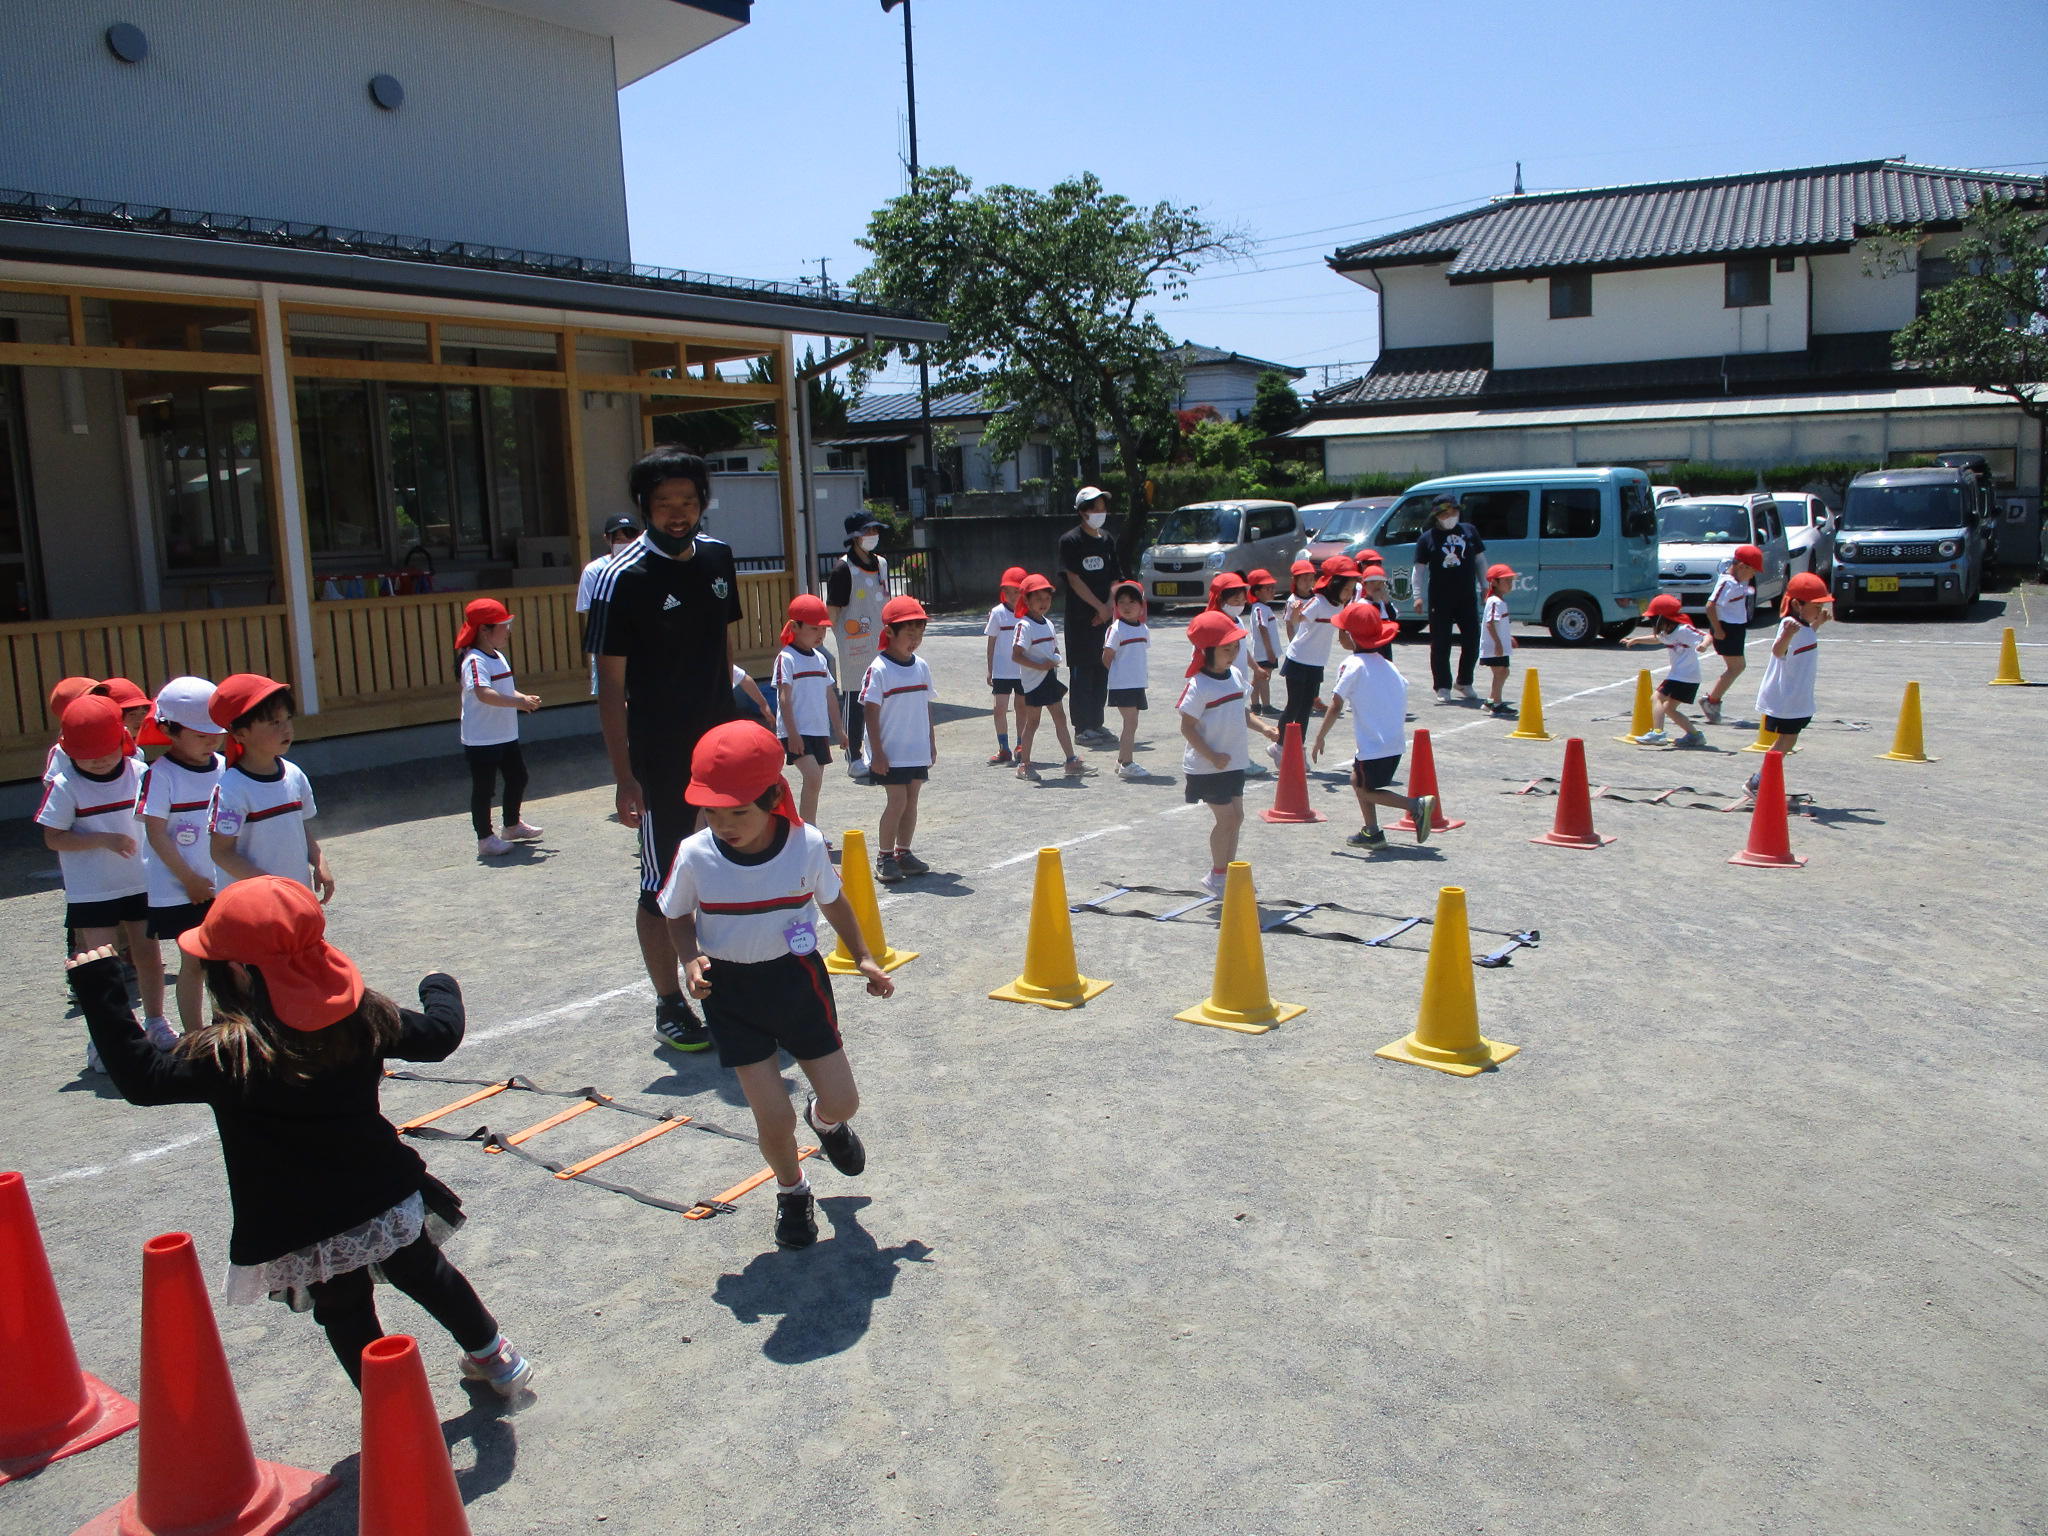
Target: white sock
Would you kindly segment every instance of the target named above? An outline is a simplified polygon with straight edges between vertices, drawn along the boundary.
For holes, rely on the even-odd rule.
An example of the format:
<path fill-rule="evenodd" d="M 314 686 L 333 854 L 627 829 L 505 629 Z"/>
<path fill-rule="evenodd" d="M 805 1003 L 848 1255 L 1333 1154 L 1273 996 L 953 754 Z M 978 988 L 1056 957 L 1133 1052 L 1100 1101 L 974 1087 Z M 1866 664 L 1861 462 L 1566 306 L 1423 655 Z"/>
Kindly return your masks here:
<path fill-rule="evenodd" d="M 800 1171 L 798 1182 L 792 1185 L 784 1185 L 777 1179 L 777 1189 L 779 1195 L 794 1195 L 808 1191 L 810 1187 L 807 1176 Z"/>
<path fill-rule="evenodd" d="M 807 1120 L 812 1128 L 822 1134 L 828 1133 L 837 1129 L 842 1122 L 831 1122 L 822 1120 L 817 1116 L 814 1106 L 807 1106 L 805 1112 Z"/>
<path fill-rule="evenodd" d="M 504 1337 L 501 1333 L 494 1337 L 493 1341 L 482 1350 L 464 1351 L 471 1359 L 478 1360 L 488 1359 L 499 1352 L 506 1344 Z"/>

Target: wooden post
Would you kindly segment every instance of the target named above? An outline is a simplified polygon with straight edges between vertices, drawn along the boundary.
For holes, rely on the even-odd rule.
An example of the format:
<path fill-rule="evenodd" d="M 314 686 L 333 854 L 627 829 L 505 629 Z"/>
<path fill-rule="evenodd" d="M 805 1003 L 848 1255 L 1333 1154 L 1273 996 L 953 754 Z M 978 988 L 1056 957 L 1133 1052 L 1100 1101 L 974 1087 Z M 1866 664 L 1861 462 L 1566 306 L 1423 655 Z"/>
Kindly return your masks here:
<path fill-rule="evenodd" d="M 782 388 L 781 397 L 776 403 L 776 416 L 783 551 L 785 566 L 792 576 L 791 593 L 808 590 L 809 584 L 801 567 L 802 547 L 798 537 L 796 517 L 798 464 L 797 456 L 802 448 L 796 428 L 795 393 L 801 386 L 796 382 L 791 336 L 784 332 L 776 356 Z"/>
<path fill-rule="evenodd" d="M 575 330 L 565 328 L 558 336 L 558 361 L 565 380 L 564 387 L 566 471 L 570 481 L 572 521 L 575 553 L 571 564 L 578 568 L 590 557 L 592 531 L 589 526 L 584 446 L 583 393 L 578 381 Z"/>
<path fill-rule="evenodd" d="M 275 521 L 275 554 L 289 630 L 294 692 L 300 714 L 315 715 L 321 708 L 313 638 L 311 566 L 296 427 L 295 403 L 285 327 L 276 284 L 262 283 L 256 321 L 258 348 L 262 364 L 263 418 Z"/>

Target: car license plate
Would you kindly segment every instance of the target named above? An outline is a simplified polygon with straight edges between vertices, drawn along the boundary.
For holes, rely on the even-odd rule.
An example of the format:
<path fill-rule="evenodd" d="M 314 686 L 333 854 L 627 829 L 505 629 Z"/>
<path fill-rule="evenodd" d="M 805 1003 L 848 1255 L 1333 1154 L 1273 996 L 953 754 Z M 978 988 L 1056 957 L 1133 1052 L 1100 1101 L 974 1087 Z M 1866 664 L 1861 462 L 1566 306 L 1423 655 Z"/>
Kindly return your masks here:
<path fill-rule="evenodd" d="M 1170 597 L 1183 595 L 1182 589 L 1184 584 L 1176 582 L 1155 582 L 1154 589 L 1156 595 L 1164 597 Z"/>
<path fill-rule="evenodd" d="M 1871 592 L 1896 593 L 1899 589 L 1899 579 L 1895 577 L 1875 577 L 1867 579 L 1866 589 Z"/>

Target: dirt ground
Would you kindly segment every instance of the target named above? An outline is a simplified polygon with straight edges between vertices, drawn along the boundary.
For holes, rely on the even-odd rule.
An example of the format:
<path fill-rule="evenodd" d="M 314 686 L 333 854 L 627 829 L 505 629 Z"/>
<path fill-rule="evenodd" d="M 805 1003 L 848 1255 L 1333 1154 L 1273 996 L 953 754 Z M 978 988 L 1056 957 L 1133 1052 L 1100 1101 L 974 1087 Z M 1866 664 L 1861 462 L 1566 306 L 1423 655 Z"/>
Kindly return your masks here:
<path fill-rule="evenodd" d="M 2048 596 L 2038 586 L 1987 597 L 1967 620 L 1863 619 L 1824 632 L 1818 719 L 1788 769 L 1802 871 L 1734 868 L 1747 820 L 1690 803 L 1731 801 L 1750 768 L 1760 651 L 1708 753 L 1617 745 L 1644 650 L 1563 649 L 1528 631 L 1516 667 L 1539 666 L 1553 743 L 1508 740 L 1504 724 L 1433 701 L 1422 647 L 1397 652 L 1460 830 L 1364 859 L 1341 848 L 1356 813 L 1334 772 L 1310 782 L 1323 825 L 1248 824 L 1244 847 L 1264 900 L 1331 900 L 1375 915 L 1315 914 L 1304 931 L 1373 934 L 1463 885 L 1477 927 L 1541 930 L 1541 947 L 1474 976 L 1485 1031 L 1522 1049 L 1495 1073 L 1461 1080 L 1371 1055 L 1414 1024 L 1429 930 L 1374 948 L 1273 933 L 1264 944 L 1274 994 L 1308 1013 L 1259 1038 L 1174 1022 L 1209 990 L 1214 920 L 1074 916 L 1081 969 L 1116 985 L 1068 1014 L 985 1000 L 1021 966 L 1036 847 L 1060 842 L 1074 901 L 1121 881 L 1187 888 L 1205 868 L 1206 812 L 1182 807 L 1172 713 L 1183 644 L 1163 633 L 1145 728 L 1159 781 L 1022 784 L 992 767 L 975 620 L 935 622 L 928 646 L 945 703 L 917 850 L 941 872 L 886 896 L 889 939 L 919 953 L 886 1003 L 840 988 L 871 1171 L 851 1181 L 814 1162 L 825 1240 L 805 1253 L 774 1250 L 768 1192 L 699 1223 L 452 1141 L 421 1148 L 472 1214 L 450 1250 L 539 1368 L 537 1400 L 514 1417 L 457 1385 L 452 1345 L 402 1297 L 382 1292 L 386 1327 L 419 1333 L 477 1531 L 1119 1533 L 2048 1532 L 2041 1450 L 2048 1396 L 2044 997 L 2039 977 L 2048 689 L 1990 689 L 2000 627 L 2019 628 L 2025 666 L 2048 682 Z M 731 1074 L 658 1048 L 629 926 L 634 858 L 593 739 L 536 751 L 538 847 L 492 866 L 474 860 L 460 764 L 444 761 L 319 783 L 338 894 L 330 932 L 392 994 L 441 967 L 465 983 L 470 1039 L 434 1077 L 533 1079 L 746 1128 Z M 215 1287 L 226 1269 L 225 1182 L 204 1110 L 131 1108 L 79 1071 L 84 1030 L 66 1008 L 53 860 L 19 827 L 0 854 L 0 952 L 8 971 L 0 1164 L 26 1172 L 83 1363 L 125 1391 L 137 1388 L 138 1246 L 155 1232 L 190 1230 Z M 344 1475 L 344 1488 L 294 1529 L 311 1536 L 354 1531 L 357 1400 L 308 1317 L 222 1304 L 220 1322 L 258 1455 Z M 67 1532 L 133 1487 L 135 1435 L 0 1490 L 0 1528 Z M 618 1181 L 683 1201 L 719 1192 L 759 1166 L 751 1147 L 684 1128 L 609 1165 Z M 1556 801 L 1511 791 L 1556 769 L 1571 734 L 1586 740 L 1606 849 L 1533 846 Z M 1931 766 L 1882 762 L 1906 681 L 1922 684 Z M 555 1158 L 585 1155 L 641 1127 L 600 1110 L 532 1144 Z M 832 769 L 821 822 L 873 829 L 881 798 Z M 444 1123 L 513 1129 L 560 1105 L 507 1093 Z M 401 1119 L 470 1090 L 395 1080 L 384 1102 Z"/>

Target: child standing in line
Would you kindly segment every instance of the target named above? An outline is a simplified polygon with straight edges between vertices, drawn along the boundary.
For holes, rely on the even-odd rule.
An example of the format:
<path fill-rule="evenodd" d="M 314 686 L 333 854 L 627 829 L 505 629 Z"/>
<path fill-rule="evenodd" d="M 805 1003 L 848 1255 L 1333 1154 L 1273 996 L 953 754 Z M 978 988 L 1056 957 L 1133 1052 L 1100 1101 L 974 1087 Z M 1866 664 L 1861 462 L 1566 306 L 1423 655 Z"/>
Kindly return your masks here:
<path fill-rule="evenodd" d="M 215 894 L 216 871 L 210 845 L 212 806 L 224 764 L 217 752 L 225 737 L 208 713 L 215 685 L 197 676 L 172 678 L 157 695 L 142 737 L 143 744 L 167 746 L 142 777 L 142 807 L 147 847 L 145 858 L 149 904 L 148 938 L 174 941 L 203 920 Z M 181 1027 L 188 1033 L 201 1026 L 204 980 L 200 966 L 181 960 L 176 988 Z"/>
<path fill-rule="evenodd" d="M 848 1122 L 859 1107 L 858 1091 L 840 1036 L 829 974 L 820 955 L 816 925 L 820 910 L 840 936 L 873 997 L 890 997 L 894 984 L 869 952 L 821 834 L 796 817 L 774 739 L 750 722 L 730 722 L 708 730 L 693 752 L 687 801 L 704 809 L 708 826 L 683 840 L 659 897 L 689 992 L 699 1000 L 721 1064 L 735 1071 L 755 1120 L 760 1147 L 777 1180 L 776 1244 L 796 1250 L 816 1242 L 815 1200 L 795 1143 L 796 1118 L 780 1073 L 778 1051 L 788 1050 L 812 1088 L 803 1116 L 835 1170 L 852 1177 L 865 1171 L 865 1147 Z"/>
<path fill-rule="evenodd" d="M 1482 707 L 1497 717 L 1512 718 L 1516 713 L 1514 707 L 1505 703 L 1502 696 L 1516 642 L 1511 636 L 1508 597 L 1517 579 L 1516 573 L 1506 564 L 1496 564 L 1487 569 L 1479 653 L 1479 664 L 1487 669 L 1490 681 L 1488 699 Z M 1394 617 L 1389 610 L 1384 616 Z"/>
<path fill-rule="evenodd" d="M 1291 642 L 1301 622 L 1301 612 L 1313 598 L 1320 573 L 1316 563 L 1306 559 L 1294 561 L 1290 568 L 1290 593 L 1283 610 L 1283 644 Z"/>
<path fill-rule="evenodd" d="M 1359 570 L 1349 558 L 1339 555 L 1326 560 L 1310 597 L 1300 608 L 1298 621 L 1287 646 L 1280 672 L 1288 694 L 1281 717 L 1279 734 L 1283 737 L 1287 723 L 1299 724 L 1306 739 L 1332 646 L 1335 616 L 1347 605 Z M 1277 762 L 1279 749 L 1277 744 L 1269 754 Z"/>
<path fill-rule="evenodd" d="M 1736 678 L 1746 669 L 1745 644 L 1755 596 L 1755 580 L 1765 561 L 1758 546 L 1743 545 L 1736 548 L 1730 570 L 1719 577 L 1708 598 L 1705 611 L 1713 639 L 1713 651 L 1723 658 L 1724 671 L 1700 704 L 1707 722 L 1719 724 L 1723 697 Z"/>
<path fill-rule="evenodd" d="M 120 711 L 123 724 L 132 737 L 139 735 L 151 705 L 151 697 L 135 683 L 124 677 L 109 678 L 100 686 L 104 696 L 112 700 Z"/>
<path fill-rule="evenodd" d="M 514 617 L 498 599 L 479 598 L 465 606 L 463 626 L 456 638 L 461 684 L 460 737 L 471 774 L 471 811 L 479 858 L 510 854 L 513 843 L 538 840 L 543 830 L 523 821 L 522 802 L 529 778 L 519 743 L 519 714 L 539 709 L 540 698 L 517 691 L 511 666 L 504 652 Z M 492 829 L 492 796 L 501 774 L 504 786 L 502 837 Z"/>
<path fill-rule="evenodd" d="M 1360 584 L 1356 600 L 1370 604 L 1385 618 L 1398 621 L 1398 615 L 1386 572 L 1373 551 L 1367 551 L 1357 562 L 1360 568 Z"/>
<path fill-rule="evenodd" d="M 46 784 L 55 772 L 65 765 L 65 756 L 61 743 L 61 720 L 70 704 L 87 695 L 105 695 L 106 683 L 86 677 L 74 676 L 61 679 L 52 686 L 47 702 L 49 718 L 57 724 L 59 733 L 48 749 L 42 777 Z"/>
<path fill-rule="evenodd" d="M 993 698 L 992 711 L 998 749 L 986 760 L 990 765 L 1009 766 L 1015 762 L 1009 734 L 1010 697 L 1022 693 L 1021 671 L 1013 654 L 1018 605 L 1026 573 L 1019 566 L 1006 569 L 999 582 L 999 602 L 990 609 L 983 633 L 987 638 L 986 676 Z"/>
<path fill-rule="evenodd" d="M 433 1177 L 377 1106 L 384 1060 L 442 1061 L 457 1048 L 464 1032 L 463 1002 L 454 978 L 434 973 L 418 983 L 422 1012 L 407 1011 L 365 986 L 356 965 L 325 941 L 323 909 L 303 883 L 261 875 L 232 885 L 181 942 L 185 971 L 204 975 L 214 1004 L 214 1020 L 166 1050 L 136 1027 L 110 948 L 79 952 L 70 962 L 71 988 L 117 1089 L 132 1105 L 207 1104 L 217 1122 L 233 1217 L 226 1298 L 232 1304 L 272 1297 L 313 1314 L 350 1379 L 360 1387 L 362 1351 L 385 1332 L 375 1309 L 374 1279 L 394 1284 L 448 1329 L 461 1351 L 460 1374 L 509 1397 L 527 1388 L 534 1369 L 505 1339 L 467 1279 L 441 1256 L 437 1243 L 463 1221 L 459 1197 Z"/>
<path fill-rule="evenodd" d="M 1279 626 L 1270 604 L 1277 591 L 1277 583 L 1271 573 L 1263 569 L 1256 569 L 1246 578 L 1251 600 L 1246 610 L 1254 712 L 1263 715 L 1275 713 L 1270 700 L 1271 679 L 1280 662 Z"/>
<path fill-rule="evenodd" d="M 1048 618 L 1053 590 L 1051 581 L 1039 573 L 1028 574 L 1019 585 L 1021 599 L 1013 641 L 1013 654 L 1025 687 L 1019 699 L 1019 729 L 1015 771 L 1020 780 L 1036 777 L 1029 753 L 1043 712 L 1050 710 L 1059 746 L 1064 755 L 1066 776 L 1078 777 L 1086 773 L 1086 766 L 1074 751 L 1063 701 L 1068 689 L 1057 675 L 1061 659 L 1057 632 Z"/>
<path fill-rule="evenodd" d="M 1634 738 L 1639 745 L 1694 748 L 1706 745 L 1706 738 L 1685 716 L 1679 707 L 1696 699 L 1700 682 L 1699 650 L 1707 640 L 1683 614 L 1681 601 L 1675 593 L 1661 593 L 1651 599 L 1644 616 L 1652 623 L 1651 633 L 1629 636 L 1625 645 L 1661 644 L 1666 647 L 1669 669 L 1657 692 L 1657 714 L 1651 730 Z M 1675 743 L 1663 725 L 1667 721 L 1677 726 L 1680 733 Z"/>
<path fill-rule="evenodd" d="M 1135 580 L 1117 581 L 1111 593 L 1115 617 L 1106 630 L 1102 660 L 1109 673 L 1107 703 L 1120 711 L 1122 724 L 1119 741 L 1117 775 L 1124 780 L 1140 780 L 1152 777 L 1144 767 L 1135 763 L 1133 755 L 1140 713 L 1148 708 L 1146 689 L 1150 639 L 1143 585 Z"/>
<path fill-rule="evenodd" d="M 1387 653 L 1399 636 L 1399 622 L 1387 619 L 1369 602 L 1349 604 L 1338 621 L 1354 653 L 1344 661 L 1331 691 L 1331 700 L 1315 739 L 1312 755 L 1319 758 L 1330 731 L 1348 703 L 1352 708 L 1355 748 L 1351 779 L 1364 822 L 1360 831 L 1346 840 L 1349 846 L 1364 848 L 1384 847 L 1386 839 L 1375 814 L 1380 806 L 1405 810 L 1413 822 L 1417 844 L 1428 841 L 1435 804 L 1435 796 L 1408 797 L 1392 791 L 1405 747 L 1407 684 Z"/>
<path fill-rule="evenodd" d="M 78 949 L 114 944 L 117 934 L 124 938 L 137 974 L 150 1039 L 167 1045 L 178 1038 L 164 1016 L 165 983 L 159 946 L 148 937 L 148 879 L 142 855 L 144 831 L 139 812 L 143 769 L 115 702 L 86 694 L 74 700 L 62 713 L 60 742 L 65 760 L 48 778 L 35 820 L 42 827 L 45 845 L 58 856 L 67 903 L 66 924 Z M 86 1067 L 91 1073 L 102 1070 L 97 1048 L 88 1042 Z"/>
<path fill-rule="evenodd" d="M 886 801 L 879 825 L 876 878 L 887 884 L 930 873 L 930 866 L 912 853 L 921 790 L 936 759 L 935 729 L 930 709 L 935 696 L 929 663 L 915 654 L 924 636 L 928 615 L 916 598 L 902 596 L 889 599 L 882 609 L 882 650 L 869 665 L 861 690 L 871 781 L 885 787 Z"/>
<path fill-rule="evenodd" d="M 1757 698 L 1764 729 L 1775 734 L 1770 750 L 1781 755 L 1796 747 L 1798 737 L 1816 712 L 1817 630 L 1832 617 L 1829 606 L 1834 601 L 1825 579 L 1807 571 L 1790 577 L 1784 595 L 1782 612 Z M 1760 785 L 1760 772 L 1751 773 L 1745 787 L 1754 796 Z"/>
<path fill-rule="evenodd" d="M 844 724 L 836 707 L 837 689 L 830 662 L 821 645 L 830 624 L 829 612 L 821 597 L 803 593 L 790 601 L 772 677 L 787 764 L 797 768 L 802 786 L 800 812 L 805 823 L 814 823 L 825 768 L 832 760 L 832 745 L 846 746 Z"/>
<path fill-rule="evenodd" d="M 1206 611 L 1192 619 L 1186 632 L 1195 652 L 1186 674 L 1188 680 L 1176 704 L 1184 740 L 1185 802 L 1209 804 L 1214 817 L 1209 840 L 1211 867 L 1200 883 L 1203 891 L 1221 898 L 1227 866 L 1236 856 L 1243 819 L 1243 797 L 1251 729 L 1269 738 L 1277 738 L 1275 729 L 1250 714 L 1248 677 L 1236 661 L 1247 631 L 1220 611 Z"/>
<path fill-rule="evenodd" d="M 225 766 L 216 795 L 211 826 L 211 850 L 217 869 L 232 881 L 268 874 L 310 885 L 325 905 L 336 889 L 321 848 L 308 824 L 318 813 L 307 775 L 283 756 L 293 741 L 294 696 L 287 685 L 257 674 L 232 674 L 218 685 L 208 710 L 212 720 L 226 731 Z"/>

